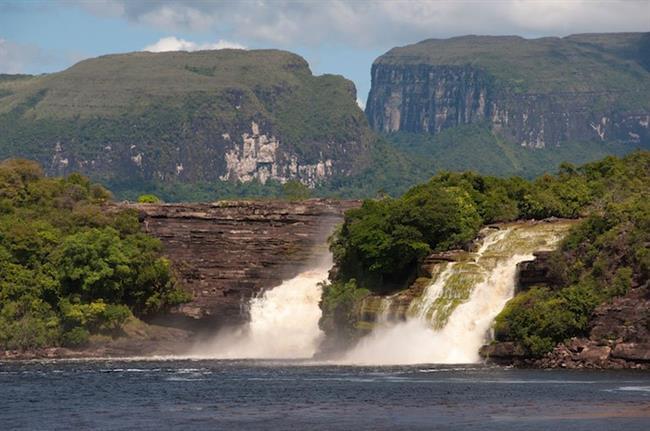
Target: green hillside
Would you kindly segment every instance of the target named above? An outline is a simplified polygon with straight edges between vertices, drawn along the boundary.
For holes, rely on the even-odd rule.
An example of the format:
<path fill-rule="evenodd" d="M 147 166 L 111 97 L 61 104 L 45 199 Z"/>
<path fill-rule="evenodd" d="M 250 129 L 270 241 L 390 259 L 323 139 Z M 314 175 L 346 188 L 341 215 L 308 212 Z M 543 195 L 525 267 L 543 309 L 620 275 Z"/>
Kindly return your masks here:
<path fill-rule="evenodd" d="M 336 175 L 344 175 L 367 165 L 369 146 L 373 138 L 363 114 L 356 104 L 356 91 L 352 82 L 335 75 L 313 76 L 305 60 L 291 53 L 274 50 L 219 50 L 215 51 L 155 53 L 142 52 L 107 56 L 83 61 L 62 72 L 38 76 L 2 76 L 0 83 L 0 159 L 15 156 L 29 157 L 41 162 L 49 174 L 65 174 L 77 170 L 107 184 L 126 184 L 135 189 L 154 184 L 216 182 L 227 173 L 225 154 L 241 143 L 243 133 L 253 134 L 251 123 L 259 124 L 259 135 L 279 142 L 276 158 L 277 168 L 287 170 L 294 156 L 299 166 L 312 166 L 327 159 L 334 160 L 332 169 Z M 299 170 L 294 174 L 298 179 L 303 173 Z"/>

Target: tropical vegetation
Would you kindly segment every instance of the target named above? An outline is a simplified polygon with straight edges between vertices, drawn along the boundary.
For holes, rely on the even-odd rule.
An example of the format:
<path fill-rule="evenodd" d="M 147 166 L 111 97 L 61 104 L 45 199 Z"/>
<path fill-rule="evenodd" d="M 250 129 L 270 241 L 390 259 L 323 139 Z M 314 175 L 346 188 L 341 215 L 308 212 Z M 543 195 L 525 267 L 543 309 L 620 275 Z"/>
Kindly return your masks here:
<path fill-rule="evenodd" d="M 86 344 L 92 334 L 119 335 L 122 324 L 134 316 L 143 317 L 152 316 L 189 299 L 175 284 L 169 261 L 160 256 L 161 246 L 159 241 L 141 232 L 136 212 L 105 207 L 111 198 L 110 192 L 76 173 L 64 178 L 47 178 L 38 164 L 31 161 L 14 159 L 0 163 L 0 349 L 31 349 L 49 346 L 80 346 Z"/>

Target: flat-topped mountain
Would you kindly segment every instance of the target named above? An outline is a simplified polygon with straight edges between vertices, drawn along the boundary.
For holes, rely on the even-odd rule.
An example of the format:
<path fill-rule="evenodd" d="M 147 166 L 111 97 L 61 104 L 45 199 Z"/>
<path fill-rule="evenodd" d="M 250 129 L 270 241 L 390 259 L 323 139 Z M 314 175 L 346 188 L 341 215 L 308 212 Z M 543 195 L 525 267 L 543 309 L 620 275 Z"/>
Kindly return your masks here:
<path fill-rule="evenodd" d="M 372 86 L 365 112 L 374 130 L 387 133 L 402 132 L 433 136 L 454 129 L 475 126 L 488 131 L 495 136 L 490 145 L 494 152 L 503 153 L 501 160 L 514 159 L 511 168 L 526 166 L 530 157 L 511 146 L 503 151 L 503 142 L 527 148 L 563 148 L 565 159 L 577 158 L 577 153 L 623 152 L 639 147 L 650 147 L 650 33 L 623 33 L 619 34 L 585 34 L 559 38 L 526 39 L 513 36 L 466 36 L 449 39 L 430 39 L 411 45 L 392 49 L 375 61 L 372 68 Z M 441 146 L 455 140 L 465 151 L 473 146 L 464 144 L 465 136 L 442 139 Z M 480 168 L 479 162 L 465 168 Z M 542 159 L 549 156 L 540 154 L 537 158 Z M 566 148 L 576 148 L 573 153 Z"/>
<path fill-rule="evenodd" d="M 38 76 L 1 76 L 0 84 L 0 158 L 19 156 L 38 159 L 51 175 L 80 171 L 117 188 L 156 182 L 266 182 L 271 179 L 281 182 L 294 178 L 310 186 L 321 184 L 336 176 L 345 176 L 366 166 L 372 136 L 363 113 L 356 104 L 356 91 L 352 82 L 335 75 L 313 76 L 306 61 L 297 55 L 277 50 L 229 50 L 156 53 L 142 52 L 104 56 L 83 61 L 62 72 Z"/>
<path fill-rule="evenodd" d="M 598 34 L 528 40 L 518 37 L 466 36 L 443 40 L 433 39 L 394 49 L 377 59 L 372 68 L 372 86 L 365 113 L 356 105 L 356 90 L 352 82 L 338 75 L 314 76 L 303 57 L 280 50 L 220 50 L 184 52 L 113 54 L 83 61 L 62 72 L 45 75 L 0 75 L 0 158 L 21 157 L 38 160 L 49 175 L 63 175 L 78 171 L 109 187 L 120 198 L 134 198 L 143 193 L 154 193 L 169 201 L 191 201 L 244 196 L 277 196 L 283 193 L 281 184 L 293 179 L 317 190 L 319 196 L 369 197 L 380 191 L 395 195 L 441 170 L 470 170 L 502 176 L 517 174 L 531 178 L 546 171 L 554 172 L 561 162 L 583 163 L 610 154 L 624 154 L 638 148 L 650 148 L 650 33 Z"/>

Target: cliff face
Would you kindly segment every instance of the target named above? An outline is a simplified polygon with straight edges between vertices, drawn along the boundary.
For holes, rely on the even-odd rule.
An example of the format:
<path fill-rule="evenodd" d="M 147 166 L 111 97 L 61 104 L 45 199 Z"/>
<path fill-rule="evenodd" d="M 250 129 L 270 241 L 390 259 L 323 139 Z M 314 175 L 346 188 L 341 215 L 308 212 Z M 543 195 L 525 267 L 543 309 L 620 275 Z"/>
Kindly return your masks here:
<path fill-rule="evenodd" d="M 344 211 L 358 205 L 357 201 L 310 200 L 299 202 L 267 201 L 225 201 L 212 204 L 125 204 L 120 206 L 138 210 L 144 230 L 162 241 L 165 255 L 171 260 L 181 286 L 193 295 L 193 300 L 173 311 L 171 316 L 179 326 L 213 330 L 220 325 L 234 325 L 248 318 L 246 306 L 250 298 L 264 289 L 271 288 L 296 275 L 314 259 L 327 253 L 326 239 L 336 224 L 340 223 Z"/>
<path fill-rule="evenodd" d="M 588 35 L 530 40 L 513 37 L 479 37 L 471 36 L 446 40 L 430 40 L 392 50 L 375 61 L 372 68 L 372 86 L 365 112 L 374 130 L 387 133 L 400 131 L 416 133 L 437 134 L 443 130 L 466 124 L 484 124 L 508 141 L 530 148 L 555 147 L 566 143 L 592 141 L 627 143 L 632 147 L 650 145 L 650 108 L 647 97 L 650 93 L 650 76 L 645 60 L 650 50 L 644 43 L 650 34 L 628 34 L 624 35 Z M 619 44 L 614 48 L 607 44 L 614 41 Z"/>

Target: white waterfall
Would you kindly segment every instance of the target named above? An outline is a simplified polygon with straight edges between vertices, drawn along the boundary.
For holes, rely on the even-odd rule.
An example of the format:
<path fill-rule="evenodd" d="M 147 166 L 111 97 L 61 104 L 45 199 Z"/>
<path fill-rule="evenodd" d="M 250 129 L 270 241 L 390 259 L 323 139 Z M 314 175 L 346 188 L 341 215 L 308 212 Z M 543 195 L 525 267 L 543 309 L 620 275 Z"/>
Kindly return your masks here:
<path fill-rule="evenodd" d="M 433 363 L 474 363 L 479 361 L 478 350 L 488 339 L 491 325 L 495 317 L 514 294 L 517 263 L 533 259 L 532 251 L 552 249 L 569 225 L 560 223 L 515 224 L 503 230 L 497 230 L 486 235 L 478 251 L 462 261 L 450 263 L 437 276 L 426 289 L 420 299 L 412 303 L 405 321 L 385 321 L 384 317 L 379 319 L 376 328 L 338 361 L 342 363 L 383 365 L 396 364 Z"/>
<path fill-rule="evenodd" d="M 326 258 L 314 268 L 309 269 L 252 299 L 250 303 L 250 322 L 234 330 L 225 330 L 208 343 L 201 343 L 190 355 L 196 357 L 223 359 L 258 358 L 274 359 L 289 358 L 293 359 L 310 358 L 315 354 L 323 336 L 318 324 L 321 314 L 319 306 L 321 295 L 320 282 L 325 281 L 332 265 L 331 258 Z"/>

